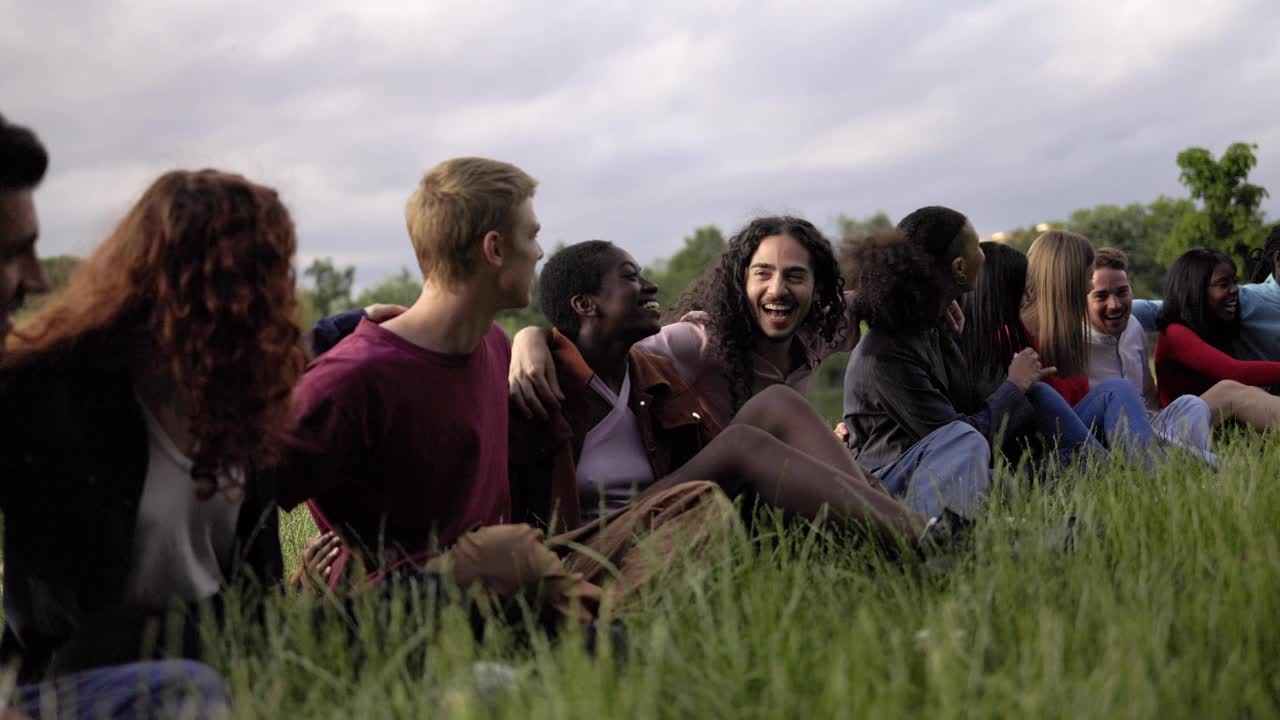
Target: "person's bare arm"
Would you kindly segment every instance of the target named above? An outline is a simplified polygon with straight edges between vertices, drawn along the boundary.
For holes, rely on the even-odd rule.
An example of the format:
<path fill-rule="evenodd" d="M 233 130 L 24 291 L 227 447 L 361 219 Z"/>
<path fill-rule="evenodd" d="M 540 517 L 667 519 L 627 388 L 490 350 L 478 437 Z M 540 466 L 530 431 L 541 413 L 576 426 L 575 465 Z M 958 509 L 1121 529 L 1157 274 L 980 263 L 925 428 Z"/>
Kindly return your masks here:
<path fill-rule="evenodd" d="M 509 371 L 509 392 L 512 403 L 528 418 L 548 419 L 551 412 L 557 411 L 564 396 L 559 384 L 553 359 L 548 344 L 549 333 L 542 327 L 527 327 L 517 332 L 512 341 L 512 356 Z"/>

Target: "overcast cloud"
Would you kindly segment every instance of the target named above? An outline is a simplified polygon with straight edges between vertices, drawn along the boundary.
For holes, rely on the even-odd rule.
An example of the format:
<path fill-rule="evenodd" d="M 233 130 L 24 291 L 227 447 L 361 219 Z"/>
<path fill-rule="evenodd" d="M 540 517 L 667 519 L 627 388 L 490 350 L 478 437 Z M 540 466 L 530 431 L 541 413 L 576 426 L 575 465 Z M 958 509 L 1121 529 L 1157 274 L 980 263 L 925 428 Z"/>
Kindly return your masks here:
<path fill-rule="evenodd" d="M 644 261 L 671 254 L 694 227 L 714 222 L 729 232 L 755 212 L 791 210 L 830 228 L 839 213 L 862 216 L 883 209 L 896 218 L 920 205 L 942 203 L 968 212 L 982 234 L 1065 216 L 1075 208 L 1182 194 L 1173 157 L 1190 144 L 1220 152 L 1234 140 L 1260 143 L 1256 180 L 1276 193 L 1265 204 L 1272 218 L 1280 211 L 1280 4 L 1273 0 L 1117 0 L 949 2 L 708 2 L 446 2 L 434 0 L 352 3 L 323 0 L 211 0 L 99 2 L 0 0 L 0 113 L 36 129 L 53 151 L 53 168 L 38 197 L 43 224 L 42 253 L 87 252 L 153 177 L 172 167 L 212 166 L 239 171 L 280 189 L 299 223 L 302 263 L 320 255 L 359 266 L 362 286 L 413 262 L 402 220 L 403 202 L 426 167 L 451 156 L 479 154 L 514 161 L 541 181 L 536 201 L 546 245 L 595 238 L 613 239 Z"/>

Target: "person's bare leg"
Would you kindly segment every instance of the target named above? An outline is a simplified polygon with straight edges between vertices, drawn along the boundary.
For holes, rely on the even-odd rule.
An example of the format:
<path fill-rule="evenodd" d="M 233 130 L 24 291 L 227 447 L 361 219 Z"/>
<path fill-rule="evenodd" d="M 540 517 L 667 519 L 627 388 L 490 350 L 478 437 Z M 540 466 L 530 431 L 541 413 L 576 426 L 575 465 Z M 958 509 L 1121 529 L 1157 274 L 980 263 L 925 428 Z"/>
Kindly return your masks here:
<path fill-rule="evenodd" d="M 867 483 L 864 472 L 855 475 L 817 459 L 790 446 L 771 433 L 748 424 L 734 422 L 689 462 L 654 486 L 665 488 L 681 482 L 707 480 L 717 483 L 732 498 L 749 490 L 769 505 L 811 519 L 817 517 L 824 505 L 835 515 L 863 525 L 873 534 L 889 540 L 906 538 L 913 546 L 927 523 L 927 519 L 905 507 L 892 497 Z"/>
<path fill-rule="evenodd" d="M 785 385 L 774 385 L 753 396 L 740 410 L 730 423 L 750 425 L 764 430 L 796 450 L 849 474 L 863 478 L 872 487 L 883 490 L 883 486 L 876 477 L 857 464 L 847 446 L 826 426 L 826 422 L 803 396 Z"/>
<path fill-rule="evenodd" d="M 1216 384 L 1201 396 L 1213 413 L 1216 424 L 1220 424 L 1226 420 L 1233 418 L 1251 427 L 1261 430 L 1280 427 L 1280 397 L 1271 395 L 1260 388 L 1226 380 Z"/>

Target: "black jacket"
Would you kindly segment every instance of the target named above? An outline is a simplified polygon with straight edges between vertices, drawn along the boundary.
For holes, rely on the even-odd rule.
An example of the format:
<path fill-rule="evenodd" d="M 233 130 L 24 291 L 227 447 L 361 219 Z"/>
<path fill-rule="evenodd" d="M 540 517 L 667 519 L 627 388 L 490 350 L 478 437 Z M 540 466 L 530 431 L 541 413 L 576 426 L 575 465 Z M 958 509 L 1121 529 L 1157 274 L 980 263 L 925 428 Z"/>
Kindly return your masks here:
<path fill-rule="evenodd" d="M 4 516 L 4 632 L 0 655 L 6 662 L 21 657 L 20 679 L 24 682 L 44 677 L 52 666 L 68 670 L 90 662 L 58 658 L 61 649 L 96 645 L 83 636 L 101 632 L 111 637 L 110 644 L 133 644 L 119 618 L 131 614 L 119 605 L 129 573 L 137 514 L 147 470 L 148 441 L 143 418 L 128 375 L 69 365 L 65 367 L 25 369 L 0 380 L 0 509 Z M 270 475 L 252 470 L 246 475 L 246 493 L 237 525 L 237 545 L 223 574 L 230 581 L 250 575 L 262 584 L 279 584 L 283 572 L 277 514 Z M 128 647 L 121 647 L 113 661 L 130 659 Z"/>
<path fill-rule="evenodd" d="M 993 444 L 1002 429 L 1006 434 L 1016 433 L 1033 418 L 1034 410 L 1023 392 L 1007 380 L 986 398 L 981 397 L 953 334 L 945 329 L 933 329 L 891 336 L 873 328 L 864 335 L 849 358 L 844 385 L 844 421 L 849 432 L 849 446 L 856 450 L 859 463 L 874 472 L 899 459 L 910 447 L 938 428 L 957 420 L 971 424 Z"/>

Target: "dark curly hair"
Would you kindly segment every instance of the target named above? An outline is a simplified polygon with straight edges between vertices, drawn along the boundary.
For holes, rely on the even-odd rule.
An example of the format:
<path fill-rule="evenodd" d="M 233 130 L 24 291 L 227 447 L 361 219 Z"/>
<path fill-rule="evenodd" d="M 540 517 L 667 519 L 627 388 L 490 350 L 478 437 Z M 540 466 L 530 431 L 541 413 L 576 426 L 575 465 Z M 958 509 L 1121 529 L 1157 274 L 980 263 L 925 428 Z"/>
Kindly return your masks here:
<path fill-rule="evenodd" d="M 843 244 L 842 255 L 855 313 L 872 328 L 892 334 L 915 331 L 936 326 L 939 321 L 939 310 L 945 290 L 936 261 L 922 246 L 909 240 L 904 233 L 896 229 L 882 229 L 860 238 L 850 238 Z"/>
<path fill-rule="evenodd" d="M 44 147 L 32 131 L 27 128 L 9 123 L 0 114 L 0 190 L 23 190 L 35 187 L 43 178 L 48 165 L 48 156 Z"/>
<path fill-rule="evenodd" d="M 1248 282 L 1256 284 L 1265 283 L 1269 277 L 1277 273 L 1277 263 L 1280 259 L 1280 224 L 1276 224 L 1270 231 L 1263 248 L 1251 251 L 1246 259 Z M 1276 277 L 1280 280 L 1280 274 Z"/>
<path fill-rule="evenodd" d="M 784 235 L 793 238 L 808 251 L 815 282 L 812 307 L 799 327 L 799 331 L 815 334 L 828 342 L 836 341 L 837 333 L 853 331 L 842 327 L 846 310 L 843 294 L 843 282 L 830 241 L 810 221 L 790 216 L 769 216 L 754 219 L 732 236 L 718 264 L 708 269 L 686 289 L 668 315 L 667 321 L 677 320 L 689 311 L 705 311 L 708 315 L 707 328 L 714 341 L 712 352 L 727 370 L 734 413 L 752 396 L 754 367 L 753 356 L 755 344 L 762 334 L 757 325 L 746 290 L 747 269 L 761 242 L 771 236 Z"/>
<path fill-rule="evenodd" d="M 613 243 L 601 240 L 589 240 L 564 247 L 555 253 L 545 264 L 539 279 L 539 304 L 544 315 L 552 325 L 568 338 L 576 341 L 581 321 L 569 302 L 575 296 L 600 292 L 608 268 L 607 261 L 617 249 Z"/>
<path fill-rule="evenodd" d="M 953 209 L 942 206 L 927 206 L 918 209 L 909 214 L 898 223 L 897 227 L 907 239 L 925 250 L 936 262 L 945 264 L 964 253 L 964 229 L 968 221 L 965 215 Z"/>
<path fill-rule="evenodd" d="M 207 499 L 216 489 L 213 479 L 232 470 L 271 462 L 279 451 L 274 438 L 286 415 L 290 391 L 306 361 L 296 320 L 295 278 L 292 263 L 296 245 L 294 223 L 275 192 L 237 175 L 205 170 L 168 172 L 152 184 L 103 243 L 73 273 L 66 287 L 12 333 L 3 361 L 5 368 L 81 366 L 140 375 L 152 365 L 167 366 L 175 384 L 190 394 L 190 429 L 196 444 L 193 460 L 198 495 Z"/>

